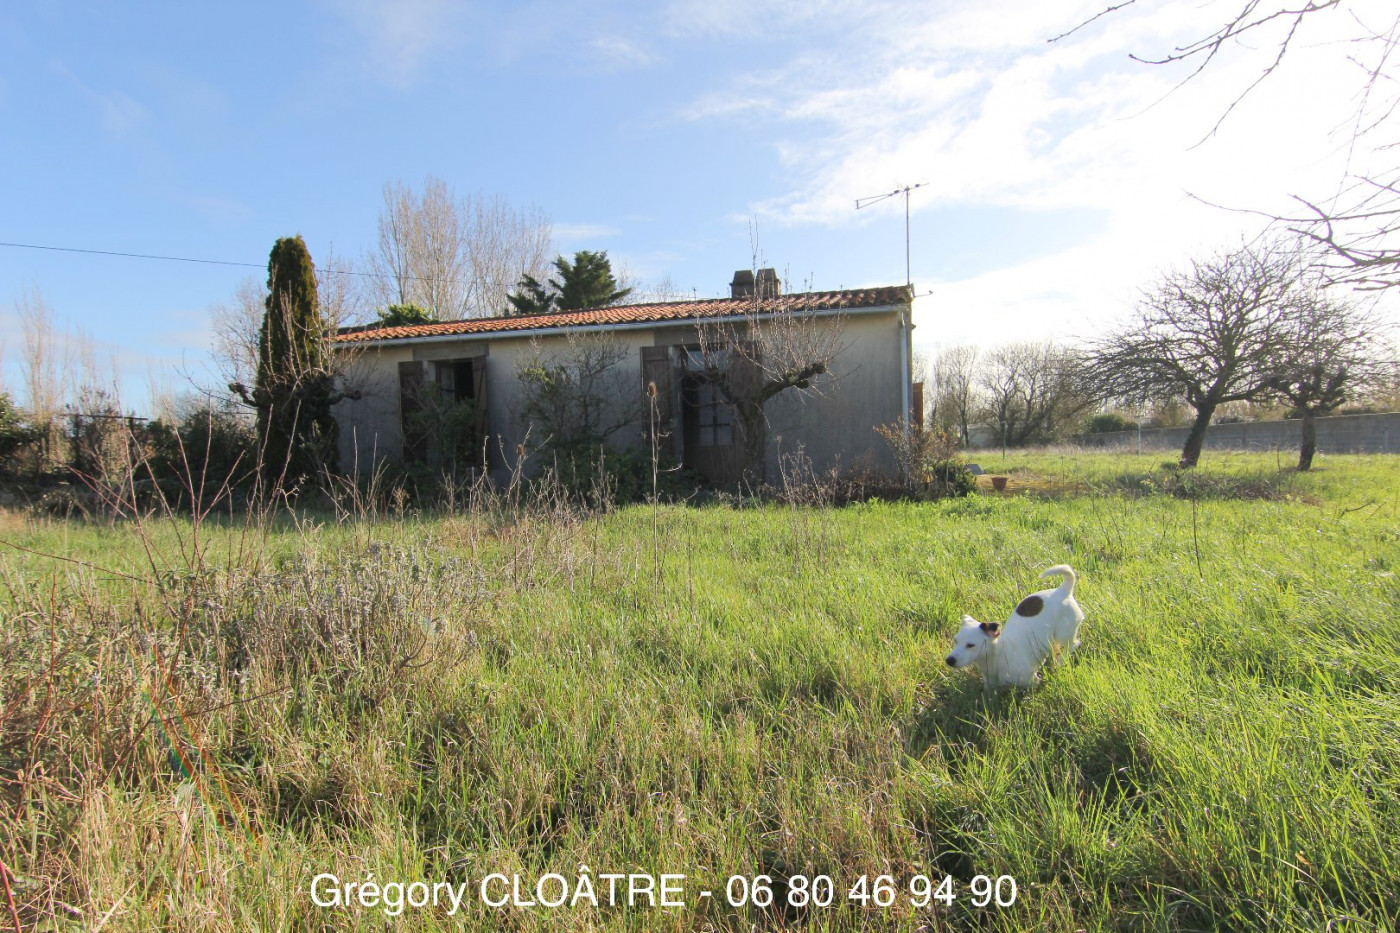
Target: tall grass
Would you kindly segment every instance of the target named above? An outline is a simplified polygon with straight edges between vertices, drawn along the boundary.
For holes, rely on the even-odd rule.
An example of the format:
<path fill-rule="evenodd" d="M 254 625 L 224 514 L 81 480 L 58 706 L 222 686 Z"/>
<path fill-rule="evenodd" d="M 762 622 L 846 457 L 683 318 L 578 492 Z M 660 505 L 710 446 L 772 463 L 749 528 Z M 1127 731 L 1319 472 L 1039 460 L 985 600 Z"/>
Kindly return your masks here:
<path fill-rule="evenodd" d="M 1332 457 L 1316 475 L 1279 474 L 1269 457 L 1212 458 L 1188 487 L 1171 486 L 1154 458 L 1046 454 L 1013 458 L 1007 467 L 1045 479 L 1049 495 L 824 508 L 789 502 L 744 508 L 649 505 L 586 514 L 523 501 L 446 516 L 268 518 L 255 535 L 232 518 L 203 522 L 199 566 L 181 565 L 192 528 L 174 515 L 108 525 L 10 518 L 0 559 L 1 851 L 21 927 L 165 928 L 678 929 L 1081 929 L 1389 929 L 1400 908 L 1400 697 L 1399 458 Z M 311 877 L 478 882 L 488 872 L 577 875 L 581 864 L 595 872 L 686 873 L 688 908 L 486 909 L 471 895 L 465 921 L 439 910 L 329 910 L 311 903 Z M 1002 620 L 1044 567 L 1066 560 L 1080 572 L 1084 649 L 1036 690 L 984 699 L 974 676 L 941 663 L 961 613 Z M 731 907 L 720 896 L 730 875 L 758 875 L 828 874 L 837 880 L 837 908 L 765 912 Z M 844 896 L 859 875 L 955 877 L 961 897 L 936 909 L 862 906 Z M 1020 896 L 1011 908 L 974 908 L 967 889 L 975 875 L 1016 877 Z"/>

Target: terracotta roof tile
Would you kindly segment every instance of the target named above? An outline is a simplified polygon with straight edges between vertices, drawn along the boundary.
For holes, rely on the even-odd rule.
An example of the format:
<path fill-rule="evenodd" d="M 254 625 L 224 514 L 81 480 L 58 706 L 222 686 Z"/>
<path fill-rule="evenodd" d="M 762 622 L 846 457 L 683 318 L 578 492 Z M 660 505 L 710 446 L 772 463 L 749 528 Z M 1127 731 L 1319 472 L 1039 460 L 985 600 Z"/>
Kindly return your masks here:
<path fill-rule="evenodd" d="M 744 314 L 752 307 L 752 299 L 726 298 L 617 306 L 524 317 L 497 317 L 380 328 L 344 328 L 331 340 L 344 343 L 405 339 L 420 337 L 484 334 L 564 327 L 677 321 Z M 853 309 L 900 304 L 910 301 L 911 291 L 907 286 L 885 286 L 872 288 L 790 294 L 762 301 L 760 311 L 799 309 L 822 310 Z"/>

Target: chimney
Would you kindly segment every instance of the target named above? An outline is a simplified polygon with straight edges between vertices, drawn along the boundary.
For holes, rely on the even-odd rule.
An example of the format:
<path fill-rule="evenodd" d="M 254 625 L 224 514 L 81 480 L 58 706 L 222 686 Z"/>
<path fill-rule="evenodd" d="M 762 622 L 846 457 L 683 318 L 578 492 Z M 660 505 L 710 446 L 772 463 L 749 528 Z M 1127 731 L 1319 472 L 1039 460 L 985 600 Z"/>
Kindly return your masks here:
<path fill-rule="evenodd" d="M 731 299 L 748 298 L 753 296 L 755 288 L 755 280 L 752 270 L 736 270 L 731 286 Z"/>
<path fill-rule="evenodd" d="M 756 282 L 754 273 L 749 270 L 737 270 L 731 283 L 731 298 L 752 298 L 756 293 L 762 298 L 775 298 L 781 296 L 781 285 L 774 268 L 765 268 L 758 270 Z"/>

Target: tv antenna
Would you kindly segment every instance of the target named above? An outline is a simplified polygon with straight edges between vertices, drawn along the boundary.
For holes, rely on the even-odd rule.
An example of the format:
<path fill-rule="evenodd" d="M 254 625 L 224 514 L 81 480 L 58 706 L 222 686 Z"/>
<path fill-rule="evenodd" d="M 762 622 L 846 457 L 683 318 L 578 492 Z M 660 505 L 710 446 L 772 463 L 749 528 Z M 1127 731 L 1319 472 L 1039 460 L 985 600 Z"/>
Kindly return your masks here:
<path fill-rule="evenodd" d="M 856 211 L 902 194 L 904 197 L 906 229 L 906 285 L 912 287 L 912 280 L 910 268 L 910 214 L 909 207 L 910 193 L 914 190 L 926 186 L 928 182 L 905 186 L 884 194 L 856 199 Z"/>

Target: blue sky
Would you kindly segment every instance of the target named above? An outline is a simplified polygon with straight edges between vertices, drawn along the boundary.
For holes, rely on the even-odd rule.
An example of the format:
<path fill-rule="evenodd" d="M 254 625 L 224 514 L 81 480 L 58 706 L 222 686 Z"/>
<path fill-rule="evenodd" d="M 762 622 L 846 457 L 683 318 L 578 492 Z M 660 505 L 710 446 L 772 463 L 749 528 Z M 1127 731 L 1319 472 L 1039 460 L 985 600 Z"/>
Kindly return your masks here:
<path fill-rule="evenodd" d="M 382 185 L 437 175 L 461 193 L 501 194 L 517 206 L 538 205 L 554 220 L 558 250 L 603 249 L 642 281 L 663 277 L 704 297 L 721 294 L 733 271 L 750 265 L 750 224 L 756 224 L 765 262 L 818 289 L 903 282 L 904 236 L 901 201 L 856 213 L 854 199 L 923 181 L 912 201 L 913 276 L 919 293 L 916 339 L 926 352 L 956 342 L 1085 335 L 1124 310 L 1153 271 L 1255 229 L 1252 218 L 1205 206 L 1187 195 L 1242 208 L 1282 208 L 1289 193 L 1325 191 L 1339 176 L 1337 123 L 1352 85 L 1323 26 L 1206 144 L 1192 148 L 1260 63 L 1247 49 L 1231 51 L 1206 77 L 1168 94 L 1183 73 L 1131 63 L 1128 51 L 1155 51 L 1218 19 L 1227 4 L 1145 2 L 1062 43 L 1045 42 L 1097 8 L 1095 2 L 790 2 L 786 0 L 491 4 L 426 0 L 219 4 L 16 2 L 0 6 L 0 241 L 262 263 L 276 237 L 301 232 L 314 254 L 356 259 L 372 245 Z M 128 405 L 144 408 L 146 374 L 210 381 L 208 311 L 259 270 L 0 248 L 0 375 L 17 391 L 21 335 L 12 302 L 39 292 L 63 326 L 89 336 L 102 360 L 114 359 Z"/>

